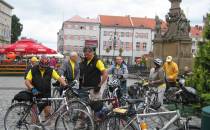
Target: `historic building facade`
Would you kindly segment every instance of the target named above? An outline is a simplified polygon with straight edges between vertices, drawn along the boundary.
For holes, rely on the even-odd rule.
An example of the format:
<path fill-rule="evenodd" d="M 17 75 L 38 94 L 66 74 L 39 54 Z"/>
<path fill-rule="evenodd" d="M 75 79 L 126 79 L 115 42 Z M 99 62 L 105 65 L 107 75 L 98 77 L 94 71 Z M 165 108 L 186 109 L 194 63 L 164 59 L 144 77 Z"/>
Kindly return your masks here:
<path fill-rule="evenodd" d="M 10 43 L 11 39 L 11 25 L 12 9 L 14 8 L 3 0 L 0 0 L 0 46 L 2 46 L 8 43 Z"/>
<path fill-rule="evenodd" d="M 70 19 L 64 22 L 62 26 L 62 27 L 58 33 L 58 42 L 57 46 L 58 52 L 65 53 L 63 54 L 68 53 L 72 51 L 76 51 L 81 54 L 84 47 L 85 46 L 91 46 L 95 48 L 96 50 L 96 52 L 98 52 L 98 48 L 99 32 L 99 23 L 97 19 L 83 18 L 79 16 L 75 16 Z"/>
<path fill-rule="evenodd" d="M 161 20 L 157 16 L 155 19 L 146 17 L 142 18 L 141 17 L 121 16 L 99 15 L 98 18 L 94 19 L 87 18 L 83 18 L 79 16 L 75 16 L 68 20 L 64 22 L 62 28 L 58 33 L 58 51 L 62 53 L 67 53 L 71 51 L 76 51 L 82 54 L 82 48 L 85 46 L 93 46 L 96 50 L 96 54 L 100 56 L 101 58 L 110 62 L 113 60 L 113 56 L 117 56 L 121 54 L 125 59 L 126 62 L 131 63 L 137 58 L 148 54 L 153 51 L 153 42 L 157 28 L 161 28 L 160 29 L 161 36 L 162 34 L 163 36 L 168 29 L 167 23 Z M 197 42 L 201 40 L 202 36 L 202 30 L 199 29 L 201 28 L 196 26 L 191 28 L 190 35 L 192 39 L 192 53 L 196 52 L 197 46 Z M 160 27 L 155 26 L 157 21 L 159 21 Z"/>

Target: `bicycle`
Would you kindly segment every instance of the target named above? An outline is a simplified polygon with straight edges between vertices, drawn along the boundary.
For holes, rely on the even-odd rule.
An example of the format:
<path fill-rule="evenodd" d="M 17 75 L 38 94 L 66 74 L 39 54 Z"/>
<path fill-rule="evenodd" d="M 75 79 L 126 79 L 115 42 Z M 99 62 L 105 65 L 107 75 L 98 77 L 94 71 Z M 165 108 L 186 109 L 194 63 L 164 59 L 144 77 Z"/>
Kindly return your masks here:
<path fill-rule="evenodd" d="M 32 101 L 28 103 L 24 102 L 20 102 L 16 103 L 9 107 L 8 111 L 6 113 L 4 120 L 4 126 L 5 130 L 17 129 L 20 130 L 28 130 L 32 128 L 37 128 L 45 130 L 47 129 L 46 126 L 48 126 L 52 120 L 56 119 L 57 123 L 58 122 L 57 118 L 62 118 L 66 120 L 60 120 L 62 121 L 61 125 L 64 121 L 66 121 L 64 126 L 55 128 L 56 129 L 67 129 L 71 130 L 76 125 L 76 121 L 80 119 L 79 116 L 74 116 L 74 119 L 69 117 L 71 117 L 71 115 L 78 115 L 81 113 L 86 116 L 82 119 L 87 120 L 85 121 L 86 125 L 85 129 L 92 130 L 94 130 L 94 123 L 90 115 L 87 111 L 75 108 L 69 105 L 72 103 L 68 101 L 66 96 L 67 94 L 72 88 L 71 87 L 75 84 L 71 84 L 68 89 L 64 90 L 61 98 L 38 98 L 34 96 L 33 95 Z M 39 109 L 38 105 L 44 102 L 55 101 L 55 100 L 62 101 L 62 103 L 60 107 L 54 112 L 45 120 L 42 120 L 40 114 L 42 113 Z M 71 125 L 69 126 L 66 125 Z M 66 127 L 64 128 L 61 127 Z"/>
<path fill-rule="evenodd" d="M 106 125 L 109 126 L 107 129 L 116 130 L 200 130 L 200 127 L 188 124 L 191 119 L 192 118 L 182 118 L 180 115 L 179 111 L 158 112 L 157 112 L 141 114 L 135 114 L 135 117 L 131 118 L 129 113 L 126 109 L 122 108 L 116 108 L 118 109 L 113 111 L 115 114 L 109 122 L 110 123 L 115 124 L 114 126 L 112 125 Z M 153 126 L 149 125 L 152 124 L 145 119 L 148 118 L 158 116 L 165 116 L 167 115 L 173 115 L 168 122 L 163 125 L 164 126 L 158 127 Z M 172 125 L 174 124 L 173 128 L 169 126 L 173 126 Z"/>
<path fill-rule="evenodd" d="M 144 119 L 151 116 L 159 116 L 174 115 L 162 128 L 156 128 L 153 130 L 168 130 L 170 126 L 174 124 L 175 123 L 177 128 L 174 129 L 181 130 L 200 130 L 200 127 L 194 126 L 189 124 L 189 120 L 190 122 L 191 118 L 182 118 L 180 115 L 179 110 L 175 111 L 161 112 L 155 113 L 151 113 L 141 114 L 137 114 L 137 118 L 139 126 L 142 129 L 140 130 L 144 130 L 144 128 L 141 127 L 145 127 L 146 130 L 147 125 L 148 127 L 148 122 L 144 122 L 146 121 Z M 172 129 L 171 127 L 170 129 Z"/>

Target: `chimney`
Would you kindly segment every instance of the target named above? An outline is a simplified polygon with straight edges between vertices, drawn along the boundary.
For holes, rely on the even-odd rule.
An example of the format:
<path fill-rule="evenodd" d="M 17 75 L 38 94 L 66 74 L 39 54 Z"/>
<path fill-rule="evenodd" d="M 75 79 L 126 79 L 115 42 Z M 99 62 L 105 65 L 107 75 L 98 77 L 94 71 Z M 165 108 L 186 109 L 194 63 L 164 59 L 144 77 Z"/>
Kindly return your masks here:
<path fill-rule="evenodd" d="M 195 28 L 198 29 L 198 25 L 195 25 Z"/>

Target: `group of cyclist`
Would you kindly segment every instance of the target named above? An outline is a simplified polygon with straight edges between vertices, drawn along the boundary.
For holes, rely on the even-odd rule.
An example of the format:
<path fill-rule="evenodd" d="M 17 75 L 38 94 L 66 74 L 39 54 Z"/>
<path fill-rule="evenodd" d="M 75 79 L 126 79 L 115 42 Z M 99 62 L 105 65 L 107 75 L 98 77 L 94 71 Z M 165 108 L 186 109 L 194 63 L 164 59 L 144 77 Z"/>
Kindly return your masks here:
<path fill-rule="evenodd" d="M 89 47 L 85 47 L 83 50 L 84 54 L 84 59 L 81 59 L 81 63 L 78 63 L 79 57 L 77 52 L 71 52 L 69 58 L 64 61 L 62 65 L 59 69 L 58 72 L 49 66 L 49 60 L 46 56 L 42 56 L 39 61 L 34 56 L 31 60 L 31 65 L 27 68 L 25 78 L 25 83 L 28 89 L 35 95 L 39 95 L 40 97 L 49 98 L 51 97 L 51 80 L 52 78 L 60 82 L 61 86 L 65 89 L 72 81 L 76 80 L 80 81 L 80 89 L 87 88 L 94 88 L 90 90 L 90 94 L 94 98 L 101 98 L 101 88 L 107 80 L 109 74 L 118 75 L 120 79 L 121 83 L 121 88 L 124 95 L 128 94 L 127 93 L 127 85 L 126 76 L 128 73 L 127 65 L 123 63 L 123 59 L 120 55 L 115 58 L 115 63 L 108 69 L 106 69 L 104 64 L 95 54 L 93 48 Z M 171 56 L 166 57 L 166 63 L 163 64 L 162 60 L 158 58 L 154 59 L 154 65 L 155 67 L 150 70 L 149 83 L 157 88 L 159 93 L 158 96 L 160 102 L 163 103 L 163 96 L 167 86 L 173 86 L 176 81 L 178 74 L 178 69 L 177 64 L 173 61 Z M 51 111 L 50 102 L 46 102 L 39 107 L 40 111 L 44 110 L 45 118 L 49 116 Z"/>

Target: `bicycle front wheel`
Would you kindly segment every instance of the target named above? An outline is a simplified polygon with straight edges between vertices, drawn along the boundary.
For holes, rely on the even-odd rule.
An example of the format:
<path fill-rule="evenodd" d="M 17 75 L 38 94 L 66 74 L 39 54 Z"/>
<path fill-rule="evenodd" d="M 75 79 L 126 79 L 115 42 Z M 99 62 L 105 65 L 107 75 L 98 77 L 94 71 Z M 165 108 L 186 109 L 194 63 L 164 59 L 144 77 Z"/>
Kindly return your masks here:
<path fill-rule="evenodd" d="M 148 117 L 144 119 L 144 120 L 150 124 L 149 126 L 149 130 L 150 129 L 162 128 L 164 125 L 164 118 L 163 118 L 160 116 L 150 116 L 152 117 Z M 146 113 L 152 113 L 159 112 L 151 108 L 148 108 L 146 111 Z M 144 109 L 139 109 L 138 111 L 139 115 L 141 113 L 143 113 Z"/>
<path fill-rule="evenodd" d="M 104 129 L 102 130 L 136 130 L 138 129 L 136 125 L 132 122 L 129 122 L 131 121 L 127 119 L 129 118 L 122 116 L 113 116 L 111 117 L 105 121 L 103 126 L 100 126 Z"/>
<path fill-rule="evenodd" d="M 179 130 L 201 130 L 201 128 L 197 126 L 190 125 L 186 127 L 184 125 L 183 127 L 176 129 Z"/>
<path fill-rule="evenodd" d="M 94 123 L 92 118 L 88 112 L 84 110 L 80 109 L 72 109 L 68 111 L 66 111 L 60 116 L 56 119 L 55 126 L 55 130 L 79 130 L 77 129 L 82 130 L 94 130 Z"/>
<path fill-rule="evenodd" d="M 14 104 L 10 107 L 9 108 L 4 118 L 4 126 L 5 130 L 29 130 L 28 125 L 29 124 L 31 124 L 27 121 L 31 121 L 32 117 L 31 119 L 30 106 L 28 104 L 24 103 L 18 103 Z"/>

